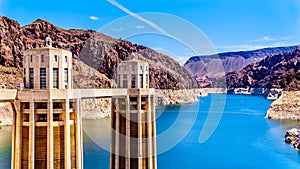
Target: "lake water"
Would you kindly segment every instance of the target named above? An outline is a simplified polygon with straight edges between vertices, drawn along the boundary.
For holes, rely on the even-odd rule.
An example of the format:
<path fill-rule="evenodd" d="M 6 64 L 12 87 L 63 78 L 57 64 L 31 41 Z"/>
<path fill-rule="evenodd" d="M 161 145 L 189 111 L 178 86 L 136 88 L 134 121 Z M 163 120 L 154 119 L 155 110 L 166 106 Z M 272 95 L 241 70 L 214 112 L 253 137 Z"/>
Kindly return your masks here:
<path fill-rule="evenodd" d="M 163 169 L 196 169 L 200 168 L 209 169 L 290 169 L 300 168 L 300 154 L 289 145 L 284 142 L 284 135 L 286 130 L 296 126 L 300 123 L 291 121 L 277 121 L 269 120 L 264 118 L 266 112 L 272 102 L 259 96 L 227 95 L 211 95 L 200 99 L 199 103 L 193 105 L 179 106 L 172 106 L 157 108 L 157 134 L 158 138 L 157 142 L 158 156 L 157 155 L 158 168 Z M 109 168 L 109 135 L 108 128 L 110 119 L 103 119 L 99 120 L 84 120 L 84 169 L 91 169 L 98 168 L 105 169 Z M 199 143 L 199 137 L 211 107 L 213 102 L 213 108 L 220 108 L 225 103 L 224 113 L 210 111 L 222 117 L 215 131 L 205 143 Z M 4 127 L 0 132 L 0 169 L 10 169 L 11 143 L 11 127 Z M 213 124 L 208 123 L 210 129 L 213 128 Z M 174 145 L 174 141 L 179 139 L 179 143 Z M 188 126 L 192 126 L 188 132 Z M 217 117 L 215 122 L 219 122 Z M 162 136 L 167 134 L 167 138 Z M 167 145 L 173 145 L 169 148 Z"/>

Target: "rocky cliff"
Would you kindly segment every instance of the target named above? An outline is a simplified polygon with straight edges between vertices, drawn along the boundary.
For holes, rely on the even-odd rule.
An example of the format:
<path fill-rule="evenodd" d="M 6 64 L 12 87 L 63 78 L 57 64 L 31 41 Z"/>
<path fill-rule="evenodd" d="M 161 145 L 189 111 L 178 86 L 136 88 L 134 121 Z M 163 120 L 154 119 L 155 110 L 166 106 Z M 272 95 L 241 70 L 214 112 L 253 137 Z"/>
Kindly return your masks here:
<path fill-rule="evenodd" d="M 150 65 L 150 86 L 159 89 L 176 89 L 197 87 L 197 84 L 193 77 L 178 63 L 169 57 L 144 46 L 133 44 L 128 41 L 113 38 L 91 30 L 76 30 L 74 29 L 68 30 L 57 27 L 46 21 L 38 19 L 31 24 L 21 27 L 18 22 L 5 17 L 0 17 L 0 72 L 0 84 L 5 84 L 9 88 L 13 88 L 15 84 L 22 81 L 21 74 L 22 68 L 23 51 L 27 49 L 44 46 L 44 40 L 48 35 L 52 38 L 54 47 L 70 50 L 73 54 L 73 58 L 81 61 L 74 63 L 79 65 L 73 65 L 74 71 L 74 83 L 75 87 L 88 87 L 92 86 L 101 88 L 110 87 L 114 85 L 111 80 L 115 78 L 116 69 L 119 62 L 129 59 L 132 53 L 137 53 L 136 55 L 142 60 L 148 61 Z M 93 81 L 95 84 L 88 83 L 85 81 Z M 91 78 L 87 80 L 82 80 L 84 79 Z"/>
<path fill-rule="evenodd" d="M 0 126 L 12 125 L 12 107 L 10 103 L 0 103 Z"/>
<path fill-rule="evenodd" d="M 296 128 L 291 128 L 293 129 L 288 130 L 285 135 L 285 142 L 289 144 L 292 144 L 294 148 L 299 150 L 300 148 L 299 138 L 300 134 L 300 130 Z"/>
<path fill-rule="evenodd" d="M 156 90 L 155 97 L 156 101 L 155 99 L 156 106 L 171 105 L 191 104 L 198 102 L 198 97 L 202 97 L 207 96 L 207 92 L 206 89 L 189 89 L 185 90 Z"/>
<path fill-rule="evenodd" d="M 239 71 L 226 74 L 226 80 L 228 88 L 267 88 L 269 89 L 274 88 L 278 88 L 287 90 L 292 91 L 296 91 L 300 89 L 300 49 L 297 49 L 289 52 L 285 52 L 275 55 L 271 55 L 260 61 L 260 62 L 249 65 L 243 69 Z"/>
<path fill-rule="evenodd" d="M 285 91 L 287 92 L 283 92 L 283 94 L 277 100 L 272 103 L 266 115 L 266 118 L 278 120 L 300 120 L 300 91 Z"/>
<path fill-rule="evenodd" d="M 222 53 L 217 55 L 203 56 L 196 56 L 192 57 L 185 63 L 184 67 L 193 75 L 198 79 L 198 83 L 202 86 L 206 87 L 211 85 L 211 81 L 209 79 L 223 75 L 226 73 L 237 71 L 242 69 L 248 65 L 257 62 L 261 60 L 269 55 L 276 54 L 293 50 L 297 49 L 297 46 L 290 46 L 292 47 L 287 47 L 269 48 L 251 51 L 232 52 Z M 216 72 L 223 72 L 221 73 L 216 76 Z"/>
<path fill-rule="evenodd" d="M 117 66 L 121 61 L 131 59 L 134 52 L 135 58 L 141 60 L 149 62 L 150 76 L 150 87 L 158 89 L 174 89 L 193 88 L 198 87 L 196 82 L 192 75 L 187 71 L 177 62 L 171 58 L 166 55 L 157 52 L 147 47 L 131 43 L 131 42 L 119 39 L 118 40 L 110 38 L 106 40 L 102 38 L 97 34 L 93 34 L 86 42 L 81 51 L 79 57 L 83 62 L 97 70 L 101 73 L 105 75 L 110 79 L 114 79 L 115 78 Z"/>

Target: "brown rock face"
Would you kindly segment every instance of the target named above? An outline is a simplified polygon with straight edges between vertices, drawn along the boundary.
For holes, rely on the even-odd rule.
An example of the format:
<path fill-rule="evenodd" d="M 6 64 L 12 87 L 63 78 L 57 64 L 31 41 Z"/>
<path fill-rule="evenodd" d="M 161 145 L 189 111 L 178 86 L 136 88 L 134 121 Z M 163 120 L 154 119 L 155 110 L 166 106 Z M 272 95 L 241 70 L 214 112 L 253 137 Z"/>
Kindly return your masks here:
<path fill-rule="evenodd" d="M 0 17 L 0 64 L 4 66 L 12 66 L 16 67 L 20 66 L 20 57 L 21 55 L 19 51 L 22 50 L 23 46 L 22 42 L 19 35 L 20 26 L 17 22 L 6 17 Z"/>
<path fill-rule="evenodd" d="M 299 121 L 300 119 L 300 103 L 299 105 L 300 97 L 300 91 L 285 91 L 279 98 L 271 104 L 269 110 L 267 111 L 266 118 L 268 118 L 278 120 L 295 120 Z"/>
<path fill-rule="evenodd" d="M 276 55 L 272 55 L 267 57 L 261 61 L 257 63 L 252 64 L 246 67 L 240 71 L 229 73 L 226 76 L 227 84 L 229 88 L 243 88 L 247 87 L 254 88 L 279 88 L 291 91 L 295 91 L 300 90 L 300 49 L 296 49 L 296 50 L 288 52 L 284 52 Z"/>
<path fill-rule="evenodd" d="M 135 44 L 128 41 L 119 39 L 115 39 L 107 37 L 104 40 L 99 33 L 95 33 L 87 40 L 85 45 L 80 52 L 79 59 L 108 77 L 110 79 L 115 79 L 116 72 L 118 63 L 122 62 L 120 61 L 131 59 L 133 52 L 137 59 L 149 62 L 150 72 L 150 87 L 158 89 L 171 89 L 190 88 L 194 88 L 198 87 L 196 82 L 192 76 L 177 62 L 169 57 L 163 54 L 157 52 L 147 47 Z"/>
<path fill-rule="evenodd" d="M 22 66 L 23 50 L 44 46 L 44 39 L 48 36 L 52 38 L 54 47 L 72 51 L 74 58 L 83 61 L 73 66 L 74 80 L 75 87 L 96 87 L 103 88 L 110 87 L 114 85 L 110 79 L 114 79 L 118 63 L 129 58 L 132 53 L 137 53 L 139 59 L 148 61 L 150 65 L 150 86 L 163 89 L 173 89 L 197 87 L 197 84 L 193 77 L 181 66 L 177 62 L 165 55 L 159 53 L 149 48 L 139 45 L 133 44 L 128 41 L 112 38 L 97 32 L 89 30 L 67 30 L 57 27 L 46 21 L 42 20 L 37 20 L 31 24 L 21 27 L 17 22 L 6 17 L 0 17 L 0 65 L 2 65 L 1 72 L 5 72 L 10 67 L 15 68 L 16 73 L 10 74 L 1 73 L 0 78 L 0 84 L 6 84 L 8 88 L 13 88 L 14 84 L 22 82 Z M 82 79 L 87 79 L 97 84 L 88 83 Z"/>

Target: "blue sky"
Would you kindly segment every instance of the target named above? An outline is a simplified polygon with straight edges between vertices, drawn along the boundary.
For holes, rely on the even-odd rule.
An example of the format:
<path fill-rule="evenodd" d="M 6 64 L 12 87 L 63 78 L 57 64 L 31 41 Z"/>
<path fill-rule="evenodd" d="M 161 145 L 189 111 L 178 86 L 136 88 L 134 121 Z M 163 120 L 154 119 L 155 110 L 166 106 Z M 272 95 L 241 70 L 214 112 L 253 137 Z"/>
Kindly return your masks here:
<path fill-rule="evenodd" d="M 300 5 L 299 0 L 151 0 L 145 1 L 129 0 L 115 0 L 116 3 L 120 4 L 125 8 L 135 13 L 153 12 L 170 14 L 186 20 L 186 23 L 191 24 L 198 28 L 211 43 L 217 52 L 247 50 L 275 46 L 284 46 L 300 44 Z M 84 29 L 103 30 L 104 26 L 118 19 L 128 15 L 125 11 L 112 3 L 107 0 L 64 1 L 62 0 L 40 1 L 32 0 L 27 1 L 21 0 L 0 0 L 0 14 L 16 20 L 22 25 L 28 24 L 39 18 L 47 20 L 58 26 L 65 28 L 77 28 Z M 115 32 L 125 31 L 120 24 L 111 35 L 117 38 L 122 37 L 130 40 L 136 43 L 143 44 L 155 49 L 177 57 L 186 58 L 195 54 L 175 39 L 160 35 L 148 34 L 130 37 L 123 37 Z M 173 27 L 169 26 L 163 27 L 167 33 L 175 27 L 185 30 L 185 25 L 173 25 Z M 160 26 L 166 21 L 157 19 L 151 20 L 150 16 L 150 22 Z M 143 24 L 133 26 L 137 29 L 144 29 L 152 24 Z M 201 51 L 196 54 L 202 54 Z M 193 38 L 192 34 L 189 38 Z M 203 54 L 207 53 L 203 51 Z"/>

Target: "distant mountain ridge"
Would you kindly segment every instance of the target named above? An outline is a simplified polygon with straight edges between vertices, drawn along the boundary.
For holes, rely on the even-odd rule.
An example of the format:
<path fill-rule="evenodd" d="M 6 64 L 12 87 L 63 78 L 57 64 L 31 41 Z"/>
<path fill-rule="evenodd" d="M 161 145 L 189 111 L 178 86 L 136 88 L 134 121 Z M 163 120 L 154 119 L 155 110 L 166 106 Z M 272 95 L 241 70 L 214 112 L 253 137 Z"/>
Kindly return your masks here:
<path fill-rule="evenodd" d="M 0 84 L 5 84 L 9 88 L 13 88 L 15 84 L 22 82 L 22 62 L 24 50 L 44 46 L 44 39 L 48 36 L 52 38 L 54 47 L 69 50 L 73 53 L 73 75 L 74 87 L 79 88 L 97 87 L 98 88 L 108 88 L 114 85 L 113 81 L 118 63 L 124 60 L 128 60 L 132 53 L 136 53 L 139 59 L 148 61 L 150 65 L 150 87 L 162 89 L 197 88 L 197 83 L 193 77 L 177 62 L 168 56 L 157 52 L 145 46 L 134 44 L 125 40 L 113 38 L 92 30 L 82 30 L 72 29 L 68 30 L 60 28 L 47 21 L 39 19 L 28 25 L 21 27 L 18 22 L 6 17 L 0 16 Z"/>
<path fill-rule="evenodd" d="M 226 80 L 228 88 L 270 88 L 268 89 L 275 88 L 279 88 L 284 89 L 290 91 L 295 91 L 300 90 L 300 48 L 292 51 L 287 52 L 283 52 L 279 54 L 275 55 L 271 55 L 267 57 L 259 62 L 249 65 L 243 69 L 239 71 L 233 72 L 226 74 Z"/>
<path fill-rule="evenodd" d="M 205 87 L 211 85 L 211 78 L 217 78 L 223 76 L 227 73 L 237 71 L 242 69 L 248 65 L 258 62 L 267 56 L 290 51 L 297 49 L 298 46 L 291 46 L 289 47 L 283 47 L 269 48 L 261 49 L 250 51 L 230 52 L 222 53 L 214 55 L 200 56 L 194 56 L 189 59 L 184 65 L 184 66 L 198 81 L 199 85 Z"/>

